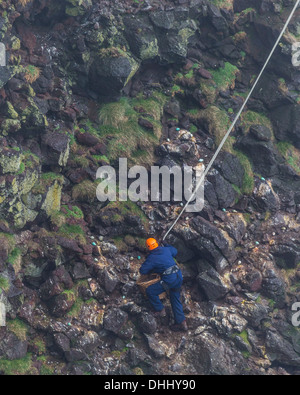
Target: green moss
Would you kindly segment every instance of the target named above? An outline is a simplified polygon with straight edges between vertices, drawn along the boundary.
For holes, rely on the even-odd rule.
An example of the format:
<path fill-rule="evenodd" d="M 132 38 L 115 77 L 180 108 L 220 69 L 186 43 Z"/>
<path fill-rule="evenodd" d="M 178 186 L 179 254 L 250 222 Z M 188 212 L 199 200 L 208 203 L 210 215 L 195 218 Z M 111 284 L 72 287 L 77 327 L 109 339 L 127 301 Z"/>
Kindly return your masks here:
<path fill-rule="evenodd" d="M 68 218 L 83 219 L 84 217 L 83 212 L 76 206 L 72 206 L 72 209 L 69 209 L 69 207 L 65 205 L 62 206 L 62 211 L 63 211 L 67 219 Z"/>
<path fill-rule="evenodd" d="M 243 340 L 243 341 L 249 345 L 250 345 L 248 338 L 248 334 L 246 330 L 244 330 L 244 331 L 239 334 L 239 335 Z"/>
<path fill-rule="evenodd" d="M 184 92 L 183 88 L 182 90 L 180 86 L 175 84 L 175 85 L 172 86 L 171 90 L 173 94 L 180 93 L 178 92 L 183 93 L 184 93 Z"/>
<path fill-rule="evenodd" d="M 245 111 L 241 116 L 241 125 L 244 127 L 246 132 L 248 132 L 251 126 L 256 125 L 261 125 L 266 127 L 273 131 L 271 121 L 264 114 L 251 111 Z"/>
<path fill-rule="evenodd" d="M 135 203 L 130 201 L 125 201 L 127 202 L 110 202 L 108 206 L 106 207 L 111 208 L 118 208 L 122 216 L 129 215 L 127 214 L 131 215 L 133 214 L 139 217 L 142 221 L 144 223 L 148 222 L 148 218 L 147 217 L 144 213 Z"/>
<path fill-rule="evenodd" d="M 56 180 L 48 189 L 46 197 L 41 208 L 45 210 L 46 214 L 50 217 L 53 212 L 55 212 L 60 211 L 61 205 L 61 201 L 62 187 L 61 183 L 60 183 Z"/>
<path fill-rule="evenodd" d="M 280 153 L 285 159 L 288 164 L 299 174 L 300 174 L 300 150 L 293 146 L 291 143 L 287 142 L 280 142 L 277 144 L 277 148 Z"/>
<path fill-rule="evenodd" d="M 121 157 L 127 157 L 132 164 L 136 163 L 137 157 L 133 158 L 132 154 L 138 150 L 143 151 L 144 156 L 139 158 L 139 164 L 153 164 L 154 158 L 154 150 L 158 143 L 162 132 L 161 118 L 163 113 L 163 108 L 167 98 L 158 92 L 153 92 L 152 97 L 146 98 L 140 96 L 133 99 L 123 98 L 116 102 L 105 104 L 101 107 L 99 117 L 101 124 L 97 129 L 93 128 L 94 133 L 107 145 L 107 157 L 109 161 L 113 161 Z M 153 130 L 148 130 L 139 125 L 139 119 L 143 112 L 143 118 L 148 119 L 153 126 Z"/>
<path fill-rule="evenodd" d="M 4 375 L 30 375 L 34 370 L 36 373 L 36 369 L 33 368 L 31 355 L 29 352 L 24 358 L 20 359 L 12 360 L 0 359 L 0 371 L 4 372 Z"/>
<path fill-rule="evenodd" d="M 0 232 L 0 243 L 2 247 L 4 247 L 4 243 L 8 248 L 9 252 L 10 252 L 14 249 L 16 244 L 15 237 L 13 234 L 11 234 Z"/>
<path fill-rule="evenodd" d="M 25 171 L 25 165 L 26 164 L 22 163 L 21 162 L 19 170 L 16 172 L 16 175 L 20 175 L 24 173 Z"/>
<path fill-rule="evenodd" d="M 62 184 L 64 179 L 62 175 L 57 174 L 57 173 L 50 172 L 48 173 L 43 173 L 34 187 L 32 191 L 35 194 L 42 194 L 46 193 L 48 189 L 53 183 L 57 181 L 58 183 Z"/>
<path fill-rule="evenodd" d="M 20 248 L 16 247 L 18 248 L 14 248 L 10 254 L 9 253 L 8 259 L 8 263 L 9 263 L 14 266 L 17 263 L 21 256 L 21 252 Z"/>
<path fill-rule="evenodd" d="M 46 350 L 46 342 L 40 337 L 38 337 L 30 341 L 30 345 L 37 349 L 37 354 L 40 355 L 45 354 Z"/>
<path fill-rule="evenodd" d="M 223 8 L 229 9 L 232 10 L 233 8 L 233 0 L 212 0 L 212 3 L 218 7 Z"/>
<path fill-rule="evenodd" d="M 200 88 L 206 99 L 209 104 L 213 104 L 215 101 L 217 97 L 218 92 L 216 83 L 211 79 L 201 79 L 200 84 Z"/>
<path fill-rule="evenodd" d="M 93 202 L 96 198 L 96 194 L 97 184 L 89 180 L 84 180 L 79 184 L 75 185 L 72 190 L 72 196 L 75 201 L 85 202 Z"/>
<path fill-rule="evenodd" d="M 251 195 L 254 189 L 255 183 L 254 179 L 254 175 L 251 163 L 247 156 L 241 152 L 235 149 L 232 153 L 238 158 L 245 171 L 244 174 L 243 185 L 241 191 L 243 193 L 247 195 Z"/>
<path fill-rule="evenodd" d="M 209 132 L 214 138 L 216 145 L 219 146 L 221 142 L 229 128 L 231 123 L 228 115 L 225 110 L 222 110 L 216 106 L 211 106 L 204 110 L 200 110 L 197 112 L 190 114 L 190 119 L 197 121 L 201 121 L 205 126 Z M 228 139 L 224 147 L 225 150 L 230 152 L 232 148 L 231 139 Z"/>
<path fill-rule="evenodd" d="M 242 354 L 245 359 L 249 359 L 249 358 L 251 355 L 252 354 L 248 351 L 242 351 Z"/>
<path fill-rule="evenodd" d="M 182 84 L 186 81 L 184 80 L 189 80 L 193 79 L 195 75 L 194 74 L 194 69 L 197 67 L 193 67 L 188 71 L 184 73 L 184 74 L 180 72 L 176 74 L 175 78 L 175 82 L 181 84 Z M 198 68 L 198 65 L 197 66 Z"/>
<path fill-rule="evenodd" d="M 92 158 L 97 162 L 104 162 L 108 164 L 110 163 L 110 162 L 106 155 L 92 155 Z"/>
<path fill-rule="evenodd" d="M 29 151 L 27 151 L 23 153 L 23 163 L 25 164 L 25 168 L 28 169 L 34 169 L 39 165 L 40 161 L 39 157 L 31 152 Z"/>
<path fill-rule="evenodd" d="M 52 363 L 52 361 L 46 357 L 44 356 L 40 356 L 36 359 L 42 364 L 40 370 L 40 375 L 47 376 L 51 376 L 55 375 L 56 371 L 56 365 Z"/>
<path fill-rule="evenodd" d="M 225 90 L 229 88 L 234 88 L 234 87 L 236 76 L 238 72 L 239 71 L 237 67 L 233 65 L 228 62 L 225 62 L 224 68 L 221 68 L 217 70 L 208 70 L 212 73 L 213 79 L 216 84 L 218 89 Z"/>
<path fill-rule="evenodd" d="M 75 302 L 70 310 L 67 314 L 67 316 L 71 318 L 78 317 L 79 314 L 84 303 L 83 299 L 76 297 L 76 298 Z"/>
<path fill-rule="evenodd" d="M 298 294 L 300 291 L 300 282 L 293 284 L 290 288 L 291 291 L 295 293 L 297 292 Z"/>
<path fill-rule="evenodd" d="M 66 218 L 64 214 L 60 211 L 53 211 L 50 216 L 50 220 L 52 224 L 60 228 L 61 227 L 66 223 Z"/>
<path fill-rule="evenodd" d="M 270 299 L 268 301 L 269 305 L 273 310 L 276 304 L 276 301 L 272 300 L 274 299 Z"/>
<path fill-rule="evenodd" d="M 22 321 L 17 318 L 16 319 L 8 321 L 7 322 L 7 328 L 9 331 L 14 333 L 20 340 L 25 341 L 27 340 L 28 326 Z"/>
<path fill-rule="evenodd" d="M 73 160 L 76 165 L 77 165 L 81 168 L 83 169 L 87 169 L 88 168 L 90 164 L 90 160 L 84 156 L 75 156 Z"/>
<path fill-rule="evenodd" d="M 7 102 L 7 105 L 9 118 L 14 119 L 18 119 L 19 115 L 18 114 L 15 110 L 13 106 L 10 102 Z"/>
<path fill-rule="evenodd" d="M 78 225 L 75 225 L 65 224 L 59 229 L 58 234 L 62 236 L 70 239 L 74 239 L 78 237 L 79 237 L 80 240 L 84 240 L 84 242 L 86 241 L 85 238 L 85 234 L 82 228 Z"/>
<path fill-rule="evenodd" d="M 19 120 L 15 119 L 6 119 L 2 122 L 1 127 L 1 134 L 5 136 L 7 136 L 10 132 L 14 131 L 15 132 L 21 129 L 21 123 Z"/>
<path fill-rule="evenodd" d="M 66 290 L 62 292 L 62 294 L 67 296 L 67 300 L 70 301 L 75 301 L 76 299 L 76 291 L 72 289 L 73 290 Z"/>
<path fill-rule="evenodd" d="M 190 132 L 193 134 L 197 132 L 198 130 L 198 128 L 196 126 L 192 124 L 190 127 Z"/>
<path fill-rule="evenodd" d="M 0 276 L 0 292 L 2 289 L 5 293 L 6 292 L 8 291 L 10 287 L 10 283 L 8 279 L 5 277 L 1 275 Z"/>

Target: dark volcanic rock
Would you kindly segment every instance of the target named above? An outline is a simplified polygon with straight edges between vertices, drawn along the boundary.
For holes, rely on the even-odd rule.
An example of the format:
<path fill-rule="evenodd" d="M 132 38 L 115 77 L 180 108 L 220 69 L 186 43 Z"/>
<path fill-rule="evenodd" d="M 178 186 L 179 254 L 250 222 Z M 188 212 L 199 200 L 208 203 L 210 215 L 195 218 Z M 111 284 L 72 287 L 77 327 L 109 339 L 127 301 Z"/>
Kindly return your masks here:
<path fill-rule="evenodd" d="M 105 329 L 110 331 L 117 335 L 119 334 L 126 323 L 127 323 L 128 319 L 128 314 L 120 309 L 116 308 L 113 308 L 105 315 L 103 323 L 104 323 L 104 327 Z"/>
<path fill-rule="evenodd" d="M 89 76 L 90 89 L 96 92 L 101 96 L 117 96 L 127 84 L 137 71 L 139 67 L 139 65 L 133 57 L 125 53 L 116 51 L 116 53 L 112 53 L 104 54 L 95 60 L 91 68 Z"/>
<path fill-rule="evenodd" d="M 300 116 L 299 105 L 286 105 L 281 107 L 279 112 L 277 108 L 271 112 L 271 117 L 273 122 L 274 128 L 274 132 L 277 139 L 281 141 L 288 141 L 295 145 L 296 147 L 300 149 Z"/>
<path fill-rule="evenodd" d="M 7 332 L 5 328 L 0 328 L 0 357 L 10 360 L 22 359 L 26 356 L 28 348 L 28 342 L 20 339 L 13 333 L 9 332 Z"/>
<path fill-rule="evenodd" d="M 214 268 L 204 262 L 197 266 L 200 271 L 199 275 L 197 277 L 198 284 L 200 288 L 205 294 L 208 300 L 215 301 L 222 298 L 229 292 L 231 288 L 231 284 L 228 282 L 226 283 Z"/>
<path fill-rule="evenodd" d="M 272 142 L 269 141 L 269 136 L 271 132 L 266 129 L 257 128 L 252 129 L 251 133 L 239 139 L 236 145 L 238 149 L 244 152 L 250 158 L 254 168 L 256 172 L 265 176 L 270 177 L 275 175 L 279 173 L 278 166 L 280 162 L 280 159 Z"/>

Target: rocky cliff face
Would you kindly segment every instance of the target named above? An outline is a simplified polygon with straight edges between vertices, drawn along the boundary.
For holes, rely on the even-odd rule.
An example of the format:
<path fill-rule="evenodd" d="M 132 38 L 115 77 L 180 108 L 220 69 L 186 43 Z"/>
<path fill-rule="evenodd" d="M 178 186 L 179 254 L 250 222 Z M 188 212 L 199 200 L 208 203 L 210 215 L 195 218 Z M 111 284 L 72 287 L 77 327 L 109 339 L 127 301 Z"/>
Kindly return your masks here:
<path fill-rule="evenodd" d="M 136 286 L 140 263 L 146 256 L 144 241 L 148 235 L 161 235 L 178 213 L 179 204 L 116 202 L 103 204 L 96 200 L 96 171 L 99 166 L 109 164 L 117 167 L 119 157 L 126 157 L 131 165 L 196 165 L 200 162 L 207 164 L 235 116 L 278 35 L 293 5 L 291 0 L 176 0 L 129 0 L 123 1 L 87 0 L 3 0 L 0 4 L 0 40 L 7 48 L 7 66 L 0 71 L 0 373 L 8 374 L 297 374 L 300 366 L 300 331 L 292 322 L 292 304 L 299 301 L 300 279 L 300 161 L 300 89 L 299 68 L 292 66 L 292 44 L 300 40 L 299 10 L 233 133 L 205 182 L 205 207 L 201 213 L 184 215 L 168 240 L 179 249 L 178 260 L 184 275 L 184 301 L 189 333 L 171 334 L 169 327 L 173 317 L 167 301 L 168 317 L 155 320 L 147 301 Z"/>

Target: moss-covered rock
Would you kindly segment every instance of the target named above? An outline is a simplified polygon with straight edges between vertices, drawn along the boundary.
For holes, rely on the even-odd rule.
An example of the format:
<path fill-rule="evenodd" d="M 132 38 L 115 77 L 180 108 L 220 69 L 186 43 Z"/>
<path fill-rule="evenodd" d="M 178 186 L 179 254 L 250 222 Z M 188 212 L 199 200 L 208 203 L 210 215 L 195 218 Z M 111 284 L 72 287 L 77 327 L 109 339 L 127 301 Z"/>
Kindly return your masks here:
<path fill-rule="evenodd" d="M 95 91 L 101 96 L 111 96 L 118 95 L 123 88 L 124 88 L 139 69 L 139 64 L 130 53 L 128 53 L 119 48 L 109 47 L 111 48 L 104 49 L 99 52 L 91 68 L 89 78 L 90 84 L 90 88 Z"/>
<path fill-rule="evenodd" d="M 0 151 L 0 162 L 1 170 L 2 174 L 13 173 L 17 173 L 20 169 L 22 158 L 19 152 L 13 150 L 2 148 Z"/>
<path fill-rule="evenodd" d="M 126 28 L 124 33 L 133 54 L 143 61 L 149 59 L 153 59 L 159 54 L 159 50 L 158 41 L 151 22 L 150 21 L 148 16 L 144 15 L 140 15 L 136 17 L 132 16 L 125 16 L 123 20 Z"/>
<path fill-rule="evenodd" d="M 70 140 L 69 136 L 65 133 L 56 131 L 48 131 L 42 138 L 42 146 L 45 152 L 45 158 L 44 163 L 51 165 L 58 165 L 62 167 L 66 166 L 69 157 L 70 151 Z"/>
<path fill-rule="evenodd" d="M 42 206 L 42 209 L 46 212 L 48 216 L 50 216 L 52 212 L 61 210 L 60 209 L 61 203 L 61 199 L 62 185 L 57 181 L 54 182 L 54 183 L 49 189 L 47 193 L 46 197 Z"/>
<path fill-rule="evenodd" d="M 46 116 L 42 114 L 38 107 L 35 103 L 33 99 L 30 96 L 28 99 L 28 105 L 23 111 L 20 115 L 21 117 L 21 123 L 24 128 L 31 130 L 44 130 L 48 126 L 48 122 Z"/>
<path fill-rule="evenodd" d="M 92 6 L 92 1 L 90 0 L 67 0 L 66 13 L 67 15 L 75 17 L 78 16 L 83 15 L 86 11 L 86 10 Z"/>
<path fill-rule="evenodd" d="M 11 148 L 3 147 L 0 151 L 0 165 L 2 176 L 0 186 L 0 211 L 3 218 L 8 219 L 18 228 L 23 228 L 28 222 L 32 222 L 36 217 L 38 213 L 33 209 L 36 207 L 31 204 L 27 206 L 26 197 L 34 187 L 39 177 L 39 161 L 37 157 L 29 152 L 22 153 L 18 147 Z"/>
<path fill-rule="evenodd" d="M 6 119 L 2 122 L 1 127 L 1 135 L 6 136 L 12 133 L 16 132 L 21 129 L 21 122 L 17 119 Z"/>

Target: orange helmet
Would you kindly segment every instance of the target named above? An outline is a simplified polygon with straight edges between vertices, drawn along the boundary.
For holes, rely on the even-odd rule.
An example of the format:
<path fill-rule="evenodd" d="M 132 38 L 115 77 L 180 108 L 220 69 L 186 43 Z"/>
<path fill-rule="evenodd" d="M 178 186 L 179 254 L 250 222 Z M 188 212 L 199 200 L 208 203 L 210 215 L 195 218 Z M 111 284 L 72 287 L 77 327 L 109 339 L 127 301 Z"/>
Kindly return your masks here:
<path fill-rule="evenodd" d="M 149 250 L 151 251 L 159 247 L 158 243 L 157 242 L 154 238 L 149 238 L 146 243 Z"/>

